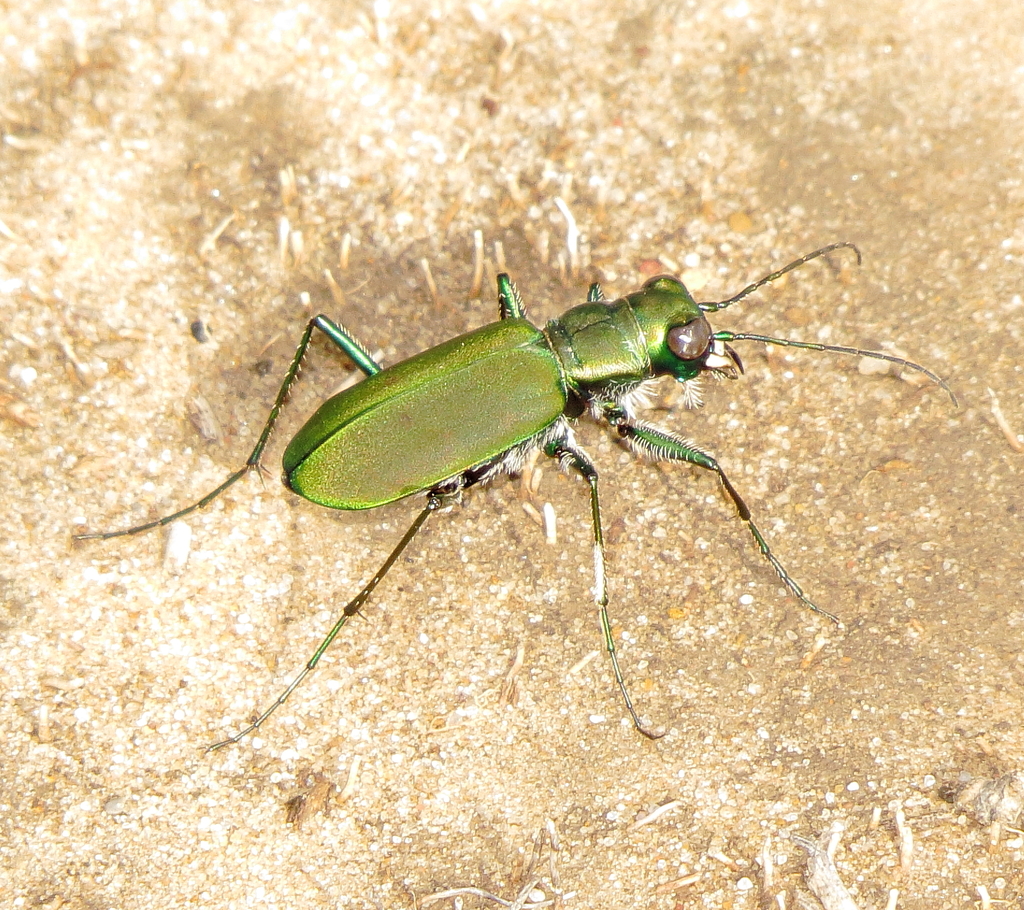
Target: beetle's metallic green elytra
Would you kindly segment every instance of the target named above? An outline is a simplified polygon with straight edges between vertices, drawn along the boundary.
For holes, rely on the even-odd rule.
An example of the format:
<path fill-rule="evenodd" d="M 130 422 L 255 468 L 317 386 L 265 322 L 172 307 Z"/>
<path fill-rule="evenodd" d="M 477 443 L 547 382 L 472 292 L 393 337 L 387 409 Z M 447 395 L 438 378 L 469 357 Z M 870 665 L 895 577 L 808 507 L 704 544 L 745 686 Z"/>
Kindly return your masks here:
<path fill-rule="evenodd" d="M 283 460 L 285 485 L 306 499 L 337 510 L 371 509 L 419 492 L 426 493 L 427 503 L 375 575 L 349 603 L 303 669 L 270 707 L 239 733 L 210 747 L 214 749 L 236 742 L 259 727 L 286 700 L 318 662 L 348 619 L 357 613 L 432 513 L 469 487 L 503 473 L 516 473 L 533 451 L 540 450 L 579 474 L 589 485 L 593 529 L 596 602 L 615 680 L 636 729 L 653 740 L 661 736 L 644 726 L 631 701 L 618 662 L 609 617 L 597 468 L 576 441 L 571 424 L 585 413 L 609 425 L 626 444 L 650 458 L 692 464 L 715 473 L 760 550 L 789 591 L 811 609 L 837 622 L 836 618 L 810 601 L 772 552 L 745 503 L 715 459 L 692 442 L 638 420 L 635 413 L 645 383 L 667 375 L 685 385 L 687 406 L 701 405 L 696 382 L 703 374 L 737 379 L 744 367 L 729 342 L 745 341 L 871 357 L 926 374 L 956 400 L 945 381 L 915 362 L 879 352 L 711 329 L 705 314 L 722 310 L 806 262 L 852 244 L 836 243 L 804 256 L 722 301 L 698 304 L 680 281 L 667 275 L 648 280 L 637 292 L 606 302 L 599 285 L 592 284 L 587 300 L 539 328 L 527 319 L 521 298 L 507 275 L 498 275 L 499 321 L 450 340 L 384 370 L 348 331 L 321 314 L 308 323 L 260 437 L 244 466 L 200 500 L 171 515 L 126 530 L 78 536 L 103 539 L 150 530 L 202 508 L 258 465 L 316 328 L 328 336 L 367 377 L 323 403 L 287 446 Z"/>
<path fill-rule="evenodd" d="M 354 510 L 373 508 L 432 487 L 546 430 L 565 410 L 567 385 L 541 331 L 524 319 L 506 319 L 451 340 L 371 376 L 325 402 L 290 442 L 283 457 L 284 481 L 295 493 L 329 508 Z"/>

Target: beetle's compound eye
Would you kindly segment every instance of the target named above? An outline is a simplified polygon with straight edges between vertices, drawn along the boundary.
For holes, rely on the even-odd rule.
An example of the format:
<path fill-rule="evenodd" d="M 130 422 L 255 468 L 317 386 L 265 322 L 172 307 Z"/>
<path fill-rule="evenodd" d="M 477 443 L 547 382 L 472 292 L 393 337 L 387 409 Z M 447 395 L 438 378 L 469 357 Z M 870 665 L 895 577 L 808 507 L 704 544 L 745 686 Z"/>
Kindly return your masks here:
<path fill-rule="evenodd" d="M 670 351 L 676 356 L 685 361 L 694 361 L 705 355 L 709 348 L 712 338 L 711 328 L 706 318 L 700 315 L 686 324 L 672 327 L 667 334 L 667 344 Z"/>

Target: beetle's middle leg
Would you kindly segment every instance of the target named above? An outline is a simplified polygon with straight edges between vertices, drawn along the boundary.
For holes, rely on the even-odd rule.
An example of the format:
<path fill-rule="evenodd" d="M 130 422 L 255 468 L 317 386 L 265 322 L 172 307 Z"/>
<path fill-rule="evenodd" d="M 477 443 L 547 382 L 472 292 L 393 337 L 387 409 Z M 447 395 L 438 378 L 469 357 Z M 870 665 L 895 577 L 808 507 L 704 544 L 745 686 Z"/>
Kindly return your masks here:
<path fill-rule="evenodd" d="M 594 542 L 593 553 L 595 572 L 594 596 L 599 607 L 600 618 L 605 646 L 610 658 L 615 679 L 628 711 L 637 730 L 648 738 L 659 739 L 665 734 L 653 732 L 643 724 L 635 709 L 625 683 L 619 664 L 608 611 L 608 597 L 605 571 L 604 542 L 598 488 L 598 473 L 591 459 L 575 442 L 567 428 L 567 433 L 545 445 L 545 454 L 558 459 L 562 465 L 576 470 L 589 484 Z"/>
<path fill-rule="evenodd" d="M 515 284 L 510 278 L 508 274 L 503 272 L 497 276 L 499 309 L 499 318 L 503 320 L 513 318 L 526 318 L 526 310 L 520 294 Z M 601 285 L 596 282 L 590 285 L 587 297 L 588 302 L 599 302 L 605 299 Z"/>
<path fill-rule="evenodd" d="M 372 376 L 383 368 L 374 360 L 363 345 L 342 326 L 322 314 L 310 319 L 300 340 L 288 370 L 278 392 L 273 406 L 256 444 L 242 468 L 234 472 L 216 488 L 194 503 L 169 515 L 131 528 L 109 532 L 75 535 L 76 539 L 105 539 L 136 534 L 169 524 L 205 507 L 252 470 L 259 468 L 261 458 L 291 388 L 298 377 L 301 365 L 315 329 L 319 329 L 323 333 L 351 359 L 358 369 L 368 376 Z"/>
<path fill-rule="evenodd" d="M 507 273 L 502 272 L 497 276 L 499 311 L 499 318 L 503 320 L 510 319 L 525 318 L 526 312 L 522 298 L 515 284 Z"/>

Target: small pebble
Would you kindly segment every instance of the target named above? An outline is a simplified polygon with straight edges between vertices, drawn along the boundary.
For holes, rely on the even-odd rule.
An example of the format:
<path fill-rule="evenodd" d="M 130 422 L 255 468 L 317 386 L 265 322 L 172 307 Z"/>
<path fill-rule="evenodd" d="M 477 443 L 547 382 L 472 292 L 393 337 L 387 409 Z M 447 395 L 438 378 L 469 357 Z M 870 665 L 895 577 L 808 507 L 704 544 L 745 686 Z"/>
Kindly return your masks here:
<path fill-rule="evenodd" d="M 728 217 L 727 222 L 730 229 L 738 233 L 745 234 L 750 232 L 753 228 L 753 221 L 749 214 L 742 212 L 735 212 Z"/>
<path fill-rule="evenodd" d="M 182 521 L 175 521 L 170 526 L 167 536 L 164 555 L 164 569 L 172 575 L 181 575 L 186 568 L 191 548 L 192 533 L 189 525 Z"/>
<path fill-rule="evenodd" d="M 108 799 L 103 805 L 103 809 L 107 814 L 115 816 L 125 814 L 127 810 L 127 806 L 125 798 L 119 796 Z"/>

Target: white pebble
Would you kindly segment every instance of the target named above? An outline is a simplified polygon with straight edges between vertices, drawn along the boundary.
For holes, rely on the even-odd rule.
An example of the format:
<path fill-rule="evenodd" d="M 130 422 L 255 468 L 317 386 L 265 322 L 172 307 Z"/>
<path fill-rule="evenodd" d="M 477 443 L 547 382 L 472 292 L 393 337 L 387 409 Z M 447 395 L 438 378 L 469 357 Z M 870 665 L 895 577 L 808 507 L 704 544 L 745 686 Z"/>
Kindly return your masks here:
<path fill-rule="evenodd" d="M 164 567 L 167 572 L 173 575 L 181 575 L 186 568 L 191 548 L 192 533 L 189 525 L 182 521 L 171 522 L 167 535 L 164 553 Z"/>

